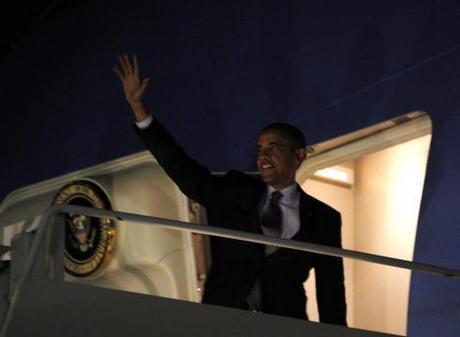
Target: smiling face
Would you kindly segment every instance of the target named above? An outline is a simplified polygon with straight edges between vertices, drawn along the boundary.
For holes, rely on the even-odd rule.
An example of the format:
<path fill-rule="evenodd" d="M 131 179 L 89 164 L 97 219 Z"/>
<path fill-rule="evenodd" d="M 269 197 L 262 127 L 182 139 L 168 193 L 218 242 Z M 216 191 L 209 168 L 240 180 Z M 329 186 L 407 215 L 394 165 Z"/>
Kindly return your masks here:
<path fill-rule="evenodd" d="M 296 149 L 291 142 L 281 136 L 280 133 L 273 130 L 266 130 L 258 137 L 258 143 L 257 164 L 263 181 L 274 188 L 279 191 L 295 182 L 295 174 L 298 168 L 305 157 L 305 148 L 300 148 Z"/>

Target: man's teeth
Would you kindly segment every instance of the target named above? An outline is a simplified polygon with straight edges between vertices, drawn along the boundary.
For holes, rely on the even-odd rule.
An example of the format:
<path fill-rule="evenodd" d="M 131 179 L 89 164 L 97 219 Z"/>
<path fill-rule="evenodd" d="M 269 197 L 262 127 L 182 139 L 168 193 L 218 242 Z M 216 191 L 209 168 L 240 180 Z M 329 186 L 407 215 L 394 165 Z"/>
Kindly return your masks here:
<path fill-rule="evenodd" d="M 263 166 L 262 164 L 262 169 L 272 168 L 273 166 L 269 164 L 264 164 Z"/>

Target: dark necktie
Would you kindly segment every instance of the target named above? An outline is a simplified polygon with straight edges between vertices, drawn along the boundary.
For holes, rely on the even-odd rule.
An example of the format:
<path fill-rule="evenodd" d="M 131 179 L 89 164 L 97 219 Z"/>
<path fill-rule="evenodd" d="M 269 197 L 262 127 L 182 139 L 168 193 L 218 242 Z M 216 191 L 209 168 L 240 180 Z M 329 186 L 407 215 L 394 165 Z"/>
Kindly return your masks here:
<path fill-rule="evenodd" d="M 261 219 L 261 224 L 264 230 L 264 233 L 271 236 L 280 237 L 282 228 L 282 215 L 279 203 L 281 198 L 283 197 L 282 193 L 278 191 L 271 192 L 271 194 L 269 203 L 264 211 L 263 211 Z"/>
<path fill-rule="evenodd" d="M 284 196 L 279 191 L 275 191 L 271 194 L 269 203 L 261 215 L 261 224 L 264 234 L 280 238 L 282 226 L 282 216 L 279 204 L 280 199 Z M 261 311 L 262 307 L 261 302 L 261 279 L 257 278 L 248 296 L 247 301 L 250 310 L 255 311 Z M 266 246 L 265 251 L 266 255 L 270 255 L 276 251 L 277 247 L 273 246 Z"/>

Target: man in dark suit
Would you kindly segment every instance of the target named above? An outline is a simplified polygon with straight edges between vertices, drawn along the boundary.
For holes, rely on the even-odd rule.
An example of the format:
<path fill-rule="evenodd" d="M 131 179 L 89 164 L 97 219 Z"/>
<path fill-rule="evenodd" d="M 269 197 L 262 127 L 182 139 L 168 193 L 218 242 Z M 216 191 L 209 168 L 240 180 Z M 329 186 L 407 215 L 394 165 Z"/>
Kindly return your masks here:
<path fill-rule="evenodd" d="M 171 178 L 187 196 L 198 202 L 207 209 L 210 224 L 224 227 L 337 247 L 341 247 L 340 213 L 318 200 L 306 194 L 295 182 L 295 173 L 305 157 L 305 140 L 301 132 L 291 125 L 280 123 L 272 124 L 263 129 L 258 139 L 257 165 L 260 171 L 261 180 L 237 171 L 231 171 L 223 176 L 215 176 L 207 169 L 188 156 L 167 131 L 148 111 L 142 100 L 148 84 L 148 79 L 141 79 L 137 59 L 123 55 L 120 59 L 120 69 L 114 68 L 123 85 L 125 95 L 136 120 L 136 130 L 142 140 Z M 306 297 L 303 285 L 311 268 L 315 268 L 318 308 L 321 322 L 346 325 L 346 310 L 342 260 L 338 258 L 238 241 L 225 239 L 214 239 L 212 243 L 212 256 L 213 262 L 205 287 L 203 302 L 306 319 Z"/>

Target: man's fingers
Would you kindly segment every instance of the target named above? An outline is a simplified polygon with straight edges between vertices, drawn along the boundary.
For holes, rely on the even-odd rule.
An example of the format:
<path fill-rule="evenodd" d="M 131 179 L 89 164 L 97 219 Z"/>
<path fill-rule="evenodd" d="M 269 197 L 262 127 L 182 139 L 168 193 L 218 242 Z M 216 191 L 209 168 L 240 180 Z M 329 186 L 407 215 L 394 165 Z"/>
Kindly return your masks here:
<path fill-rule="evenodd" d="M 138 64 L 137 57 L 135 54 L 133 57 L 133 70 L 135 75 L 138 76 L 139 74 L 139 68 Z"/>
<path fill-rule="evenodd" d="M 140 91 L 140 92 L 144 93 L 142 92 L 145 92 L 147 86 L 150 79 L 149 78 L 145 78 L 142 82 L 141 84 Z"/>
<path fill-rule="evenodd" d="M 128 69 L 126 64 L 125 63 L 125 58 L 124 60 L 125 53 L 124 55 L 119 57 L 119 62 L 121 66 L 123 71 L 123 75 L 126 76 L 128 73 Z"/>
<path fill-rule="evenodd" d="M 122 82 L 124 78 L 124 77 L 121 71 L 115 66 L 114 65 L 113 69 L 117 76 Z"/>
<path fill-rule="evenodd" d="M 125 65 L 127 68 L 128 73 L 131 74 L 133 73 L 133 70 L 131 62 L 127 54 L 124 54 L 123 56 L 125 63 Z"/>

